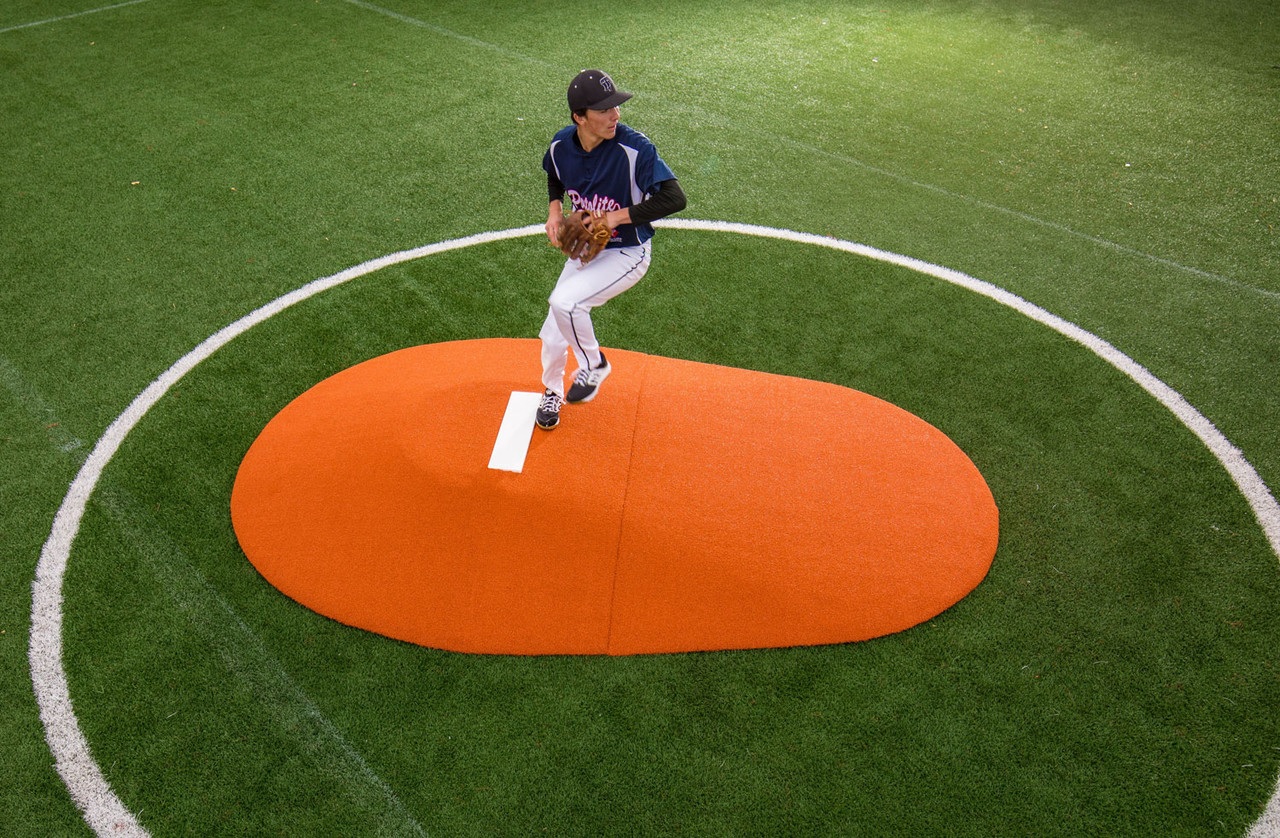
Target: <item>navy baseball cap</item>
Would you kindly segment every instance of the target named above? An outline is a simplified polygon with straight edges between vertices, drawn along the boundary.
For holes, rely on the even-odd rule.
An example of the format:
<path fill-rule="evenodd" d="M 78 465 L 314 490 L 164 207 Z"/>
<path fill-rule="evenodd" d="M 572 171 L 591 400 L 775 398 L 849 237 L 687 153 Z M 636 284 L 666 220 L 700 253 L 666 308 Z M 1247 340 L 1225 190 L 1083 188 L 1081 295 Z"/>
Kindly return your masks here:
<path fill-rule="evenodd" d="M 578 111 L 584 109 L 605 110 L 621 104 L 631 98 L 633 94 L 617 89 L 611 77 L 606 73 L 597 69 L 588 69 L 579 73 L 569 85 L 567 93 L 568 104 L 571 111 Z"/>

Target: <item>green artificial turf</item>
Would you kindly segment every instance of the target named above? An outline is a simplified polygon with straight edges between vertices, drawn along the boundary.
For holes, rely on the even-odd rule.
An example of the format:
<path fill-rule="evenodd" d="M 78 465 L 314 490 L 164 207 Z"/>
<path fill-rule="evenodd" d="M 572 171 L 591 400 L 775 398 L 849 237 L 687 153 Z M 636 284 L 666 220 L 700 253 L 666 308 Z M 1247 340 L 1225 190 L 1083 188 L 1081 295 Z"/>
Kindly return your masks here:
<path fill-rule="evenodd" d="M 538 333 L 559 257 L 535 236 L 455 250 L 377 271 L 303 302 L 231 341 L 168 392 L 122 443 L 90 501 L 65 579 L 65 662 L 78 721 L 113 790 L 152 834 L 1242 835 L 1259 816 L 1280 775 L 1280 561 L 1226 470 L 1170 412 L 1087 349 L 993 301 L 910 270 L 827 249 L 724 232 L 660 230 L 650 276 L 596 314 L 605 345 L 835 382 L 894 402 L 944 430 L 982 470 L 1001 510 L 1001 545 L 986 581 L 929 624 L 872 642 L 813 648 L 619 658 L 468 656 L 410 646 L 339 625 L 287 600 L 239 552 L 227 509 L 237 464 L 268 419 L 309 386 L 360 361 L 416 343 Z M 1011 291 L 1108 341 L 1174 388 L 1224 432 L 1273 490 L 1280 482 L 1279 108 L 1280 16 L 1270 3 L 1036 2 L 630 4 L 603 17 L 588 3 L 141 2 L 109 9 L 23 1 L 1 9 L 0 232 L 0 574 L 0 740 L 10 771 L 0 801 L 6 835 L 80 834 L 87 830 L 51 764 L 26 660 L 33 576 L 57 507 L 95 441 L 141 390 L 209 335 L 295 288 L 382 255 L 481 232 L 538 224 L 545 209 L 540 154 L 564 115 L 563 86 L 583 66 L 602 66 L 635 95 L 622 117 L 654 138 L 691 199 L 685 217 L 745 222 L 856 241 L 962 271 Z"/>

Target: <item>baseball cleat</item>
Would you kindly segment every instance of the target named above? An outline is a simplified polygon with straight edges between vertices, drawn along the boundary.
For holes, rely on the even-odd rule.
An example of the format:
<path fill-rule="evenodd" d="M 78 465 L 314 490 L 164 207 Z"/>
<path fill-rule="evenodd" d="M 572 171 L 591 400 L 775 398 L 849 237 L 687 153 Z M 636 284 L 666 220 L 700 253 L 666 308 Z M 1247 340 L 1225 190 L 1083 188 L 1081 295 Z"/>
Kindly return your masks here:
<path fill-rule="evenodd" d="M 601 365 L 593 370 L 579 369 L 575 375 L 566 400 L 570 403 L 581 403 L 590 401 L 596 396 L 599 387 L 611 371 L 611 367 L 601 352 Z"/>
<path fill-rule="evenodd" d="M 564 401 L 559 395 L 548 389 L 544 393 L 536 413 L 536 425 L 545 430 L 555 429 L 559 422 L 559 414 Z"/>

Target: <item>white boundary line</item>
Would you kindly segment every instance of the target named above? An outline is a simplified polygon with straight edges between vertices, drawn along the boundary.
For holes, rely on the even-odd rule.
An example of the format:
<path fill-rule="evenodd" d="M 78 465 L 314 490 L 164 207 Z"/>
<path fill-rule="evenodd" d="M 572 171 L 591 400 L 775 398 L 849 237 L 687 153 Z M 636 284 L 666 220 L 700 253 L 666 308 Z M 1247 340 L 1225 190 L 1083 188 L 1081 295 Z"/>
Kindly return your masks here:
<path fill-rule="evenodd" d="M 67 20 L 83 16 L 111 10 L 146 2 L 148 0 L 128 0 L 120 3 L 37 21 L 0 28 L 0 34 L 4 33 Z"/>
<path fill-rule="evenodd" d="M 107 428 L 73 481 L 57 513 L 39 559 L 33 584 L 29 660 L 34 688 L 47 740 L 61 778 L 88 825 L 98 834 L 143 836 L 148 834 L 115 793 L 93 757 L 74 712 L 62 658 L 62 587 L 73 543 L 92 494 L 102 474 L 129 433 L 161 398 L 197 365 L 238 336 L 296 304 L 329 289 L 390 266 L 439 253 L 497 241 L 542 234 L 542 224 L 473 235 L 386 255 L 309 283 L 253 311 L 206 339 L 153 381 Z M 782 229 L 720 221 L 669 219 L 658 223 L 662 228 L 733 233 L 825 247 L 900 266 L 966 288 L 1011 308 L 1085 346 L 1132 379 L 1167 408 L 1204 443 L 1224 467 L 1251 506 L 1274 552 L 1280 558 L 1280 505 L 1245 457 L 1212 423 L 1174 390 L 1106 341 L 1001 288 L 953 270 L 853 242 Z M 1280 821 L 1280 783 L 1263 814 L 1248 833 L 1254 838 L 1275 834 Z"/>

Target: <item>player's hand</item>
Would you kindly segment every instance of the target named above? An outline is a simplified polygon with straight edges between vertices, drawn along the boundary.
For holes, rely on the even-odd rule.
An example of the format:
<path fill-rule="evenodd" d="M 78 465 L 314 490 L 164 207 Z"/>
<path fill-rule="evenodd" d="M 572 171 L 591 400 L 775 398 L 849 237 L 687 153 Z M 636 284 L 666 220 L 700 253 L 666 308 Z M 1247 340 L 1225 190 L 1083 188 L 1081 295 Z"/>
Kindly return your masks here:
<path fill-rule="evenodd" d="M 624 224 L 630 223 L 630 212 L 629 208 L 620 208 L 622 209 L 613 210 L 606 212 L 603 219 L 603 223 L 612 231 L 616 231 L 616 229 Z"/>
<path fill-rule="evenodd" d="M 545 226 L 546 235 L 551 245 L 560 248 L 559 233 L 561 221 L 559 217 L 549 217 Z"/>

